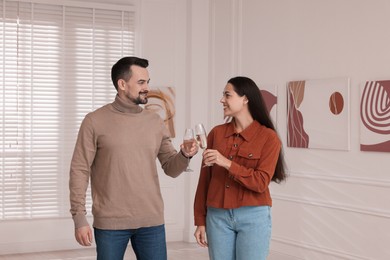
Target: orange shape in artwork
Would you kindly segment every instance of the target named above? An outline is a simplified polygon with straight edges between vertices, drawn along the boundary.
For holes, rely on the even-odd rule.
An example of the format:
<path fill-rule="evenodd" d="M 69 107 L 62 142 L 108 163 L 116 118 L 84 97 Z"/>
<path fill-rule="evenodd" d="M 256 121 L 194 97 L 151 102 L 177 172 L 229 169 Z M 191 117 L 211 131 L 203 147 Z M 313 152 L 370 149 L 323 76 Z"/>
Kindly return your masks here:
<path fill-rule="evenodd" d="M 343 110 L 344 106 L 344 100 L 342 94 L 338 92 L 334 92 L 330 97 L 329 102 L 330 111 L 334 114 L 336 115 L 340 114 Z"/>

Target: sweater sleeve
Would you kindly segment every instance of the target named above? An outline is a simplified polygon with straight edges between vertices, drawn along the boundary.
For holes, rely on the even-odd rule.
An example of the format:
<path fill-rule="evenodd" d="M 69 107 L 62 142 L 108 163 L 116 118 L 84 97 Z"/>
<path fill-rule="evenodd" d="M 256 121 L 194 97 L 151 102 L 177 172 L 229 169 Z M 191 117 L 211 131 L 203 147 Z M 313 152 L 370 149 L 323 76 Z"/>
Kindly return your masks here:
<path fill-rule="evenodd" d="M 174 178 L 180 175 L 186 168 L 188 164 L 188 160 L 180 151 L 178 152 L 173 146 L 168 130 L 164 124 L 161 118 L 160 123 L 161 130 L 163 134 L 161 143 L 158 155 L 158 158 L 165 173 L 167 175 Z"/>
<path fill-rule="evenodd" d="M 94 132 L 91 118 L 87 115 L 84 119 L 80 127 L 71 163 L 70 170 L 69 188 L 70 190 L 70 210 L 74 222 L 75 228 L 89 225 L 86 218 L 86 192 L 88 187 L 90 176 L 91 168 L 96 152 L 96 142 L 94 136 Z"/>

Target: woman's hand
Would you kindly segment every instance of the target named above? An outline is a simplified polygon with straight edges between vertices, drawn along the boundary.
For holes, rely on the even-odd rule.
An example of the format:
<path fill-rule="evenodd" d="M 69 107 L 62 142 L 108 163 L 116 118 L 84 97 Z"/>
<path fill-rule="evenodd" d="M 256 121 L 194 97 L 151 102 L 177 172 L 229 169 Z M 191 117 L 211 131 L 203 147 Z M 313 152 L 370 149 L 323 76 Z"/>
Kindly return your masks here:
<path fill-rule="evenodd" d="M 225 169 L 229 170 L 229 169 L 231 165 L 231 161 L 222 155 L 221 155 L 219 151 L 212 149 L 206 149 L 203 153 L 203 160 L 205 165 L 211 165 L 215 164 L 225 168 Z"/>
<path fill-rule="evenodd" d="M 206 230 L 205 226 L 197 226 L 196 230 L 194 234 L 195 237 L 198 244 L 202 247 L 208 247 L 208 244 L 206 240 Z"/>

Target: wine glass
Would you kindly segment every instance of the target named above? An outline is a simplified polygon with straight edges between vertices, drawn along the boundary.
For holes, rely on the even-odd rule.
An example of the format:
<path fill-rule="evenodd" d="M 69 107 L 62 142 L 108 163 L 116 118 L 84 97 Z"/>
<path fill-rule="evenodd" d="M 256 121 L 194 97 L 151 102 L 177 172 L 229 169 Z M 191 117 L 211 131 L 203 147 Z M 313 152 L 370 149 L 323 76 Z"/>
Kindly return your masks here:
<path fill-rule="evenodd" d="M 192 128 L 186 128 L 185 133 L 183 139 L 183 143 L 185 152 L 187 153 L 190 151 L 194 141 L 195 141 L 195 139 L 194 132 Z M 191 172 L 194 170 L 190 169 L 189 163 L 190 165 L 190 158 L 188 158 L 188 165 L 185 171 L 186 172 Z"/>
<path fill-rule="evenodd" d="M 195 125 L 195 130 L 196 140 L 200 148 L 204 150 L 207 149 L 207 136 L 205 128 L 202 123 L 200 123 Z M 212 166 L 210 165 L 205 165 L 208 166 Z"/>

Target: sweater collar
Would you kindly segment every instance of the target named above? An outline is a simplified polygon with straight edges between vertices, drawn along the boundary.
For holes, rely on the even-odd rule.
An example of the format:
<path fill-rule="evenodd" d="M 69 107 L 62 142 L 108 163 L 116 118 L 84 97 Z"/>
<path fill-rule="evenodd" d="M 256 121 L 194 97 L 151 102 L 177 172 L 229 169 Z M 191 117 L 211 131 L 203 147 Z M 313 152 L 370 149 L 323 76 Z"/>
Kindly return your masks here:
<path fill-rule="evenodd" d="M 115 100 L 112 104 L 113 107 L 117 110 L 124 113 L 139 113 L 143 111 L 143 108 L 128 99 L 125 100 L 119 97 L 118 93 L 115 98 Z"/>

